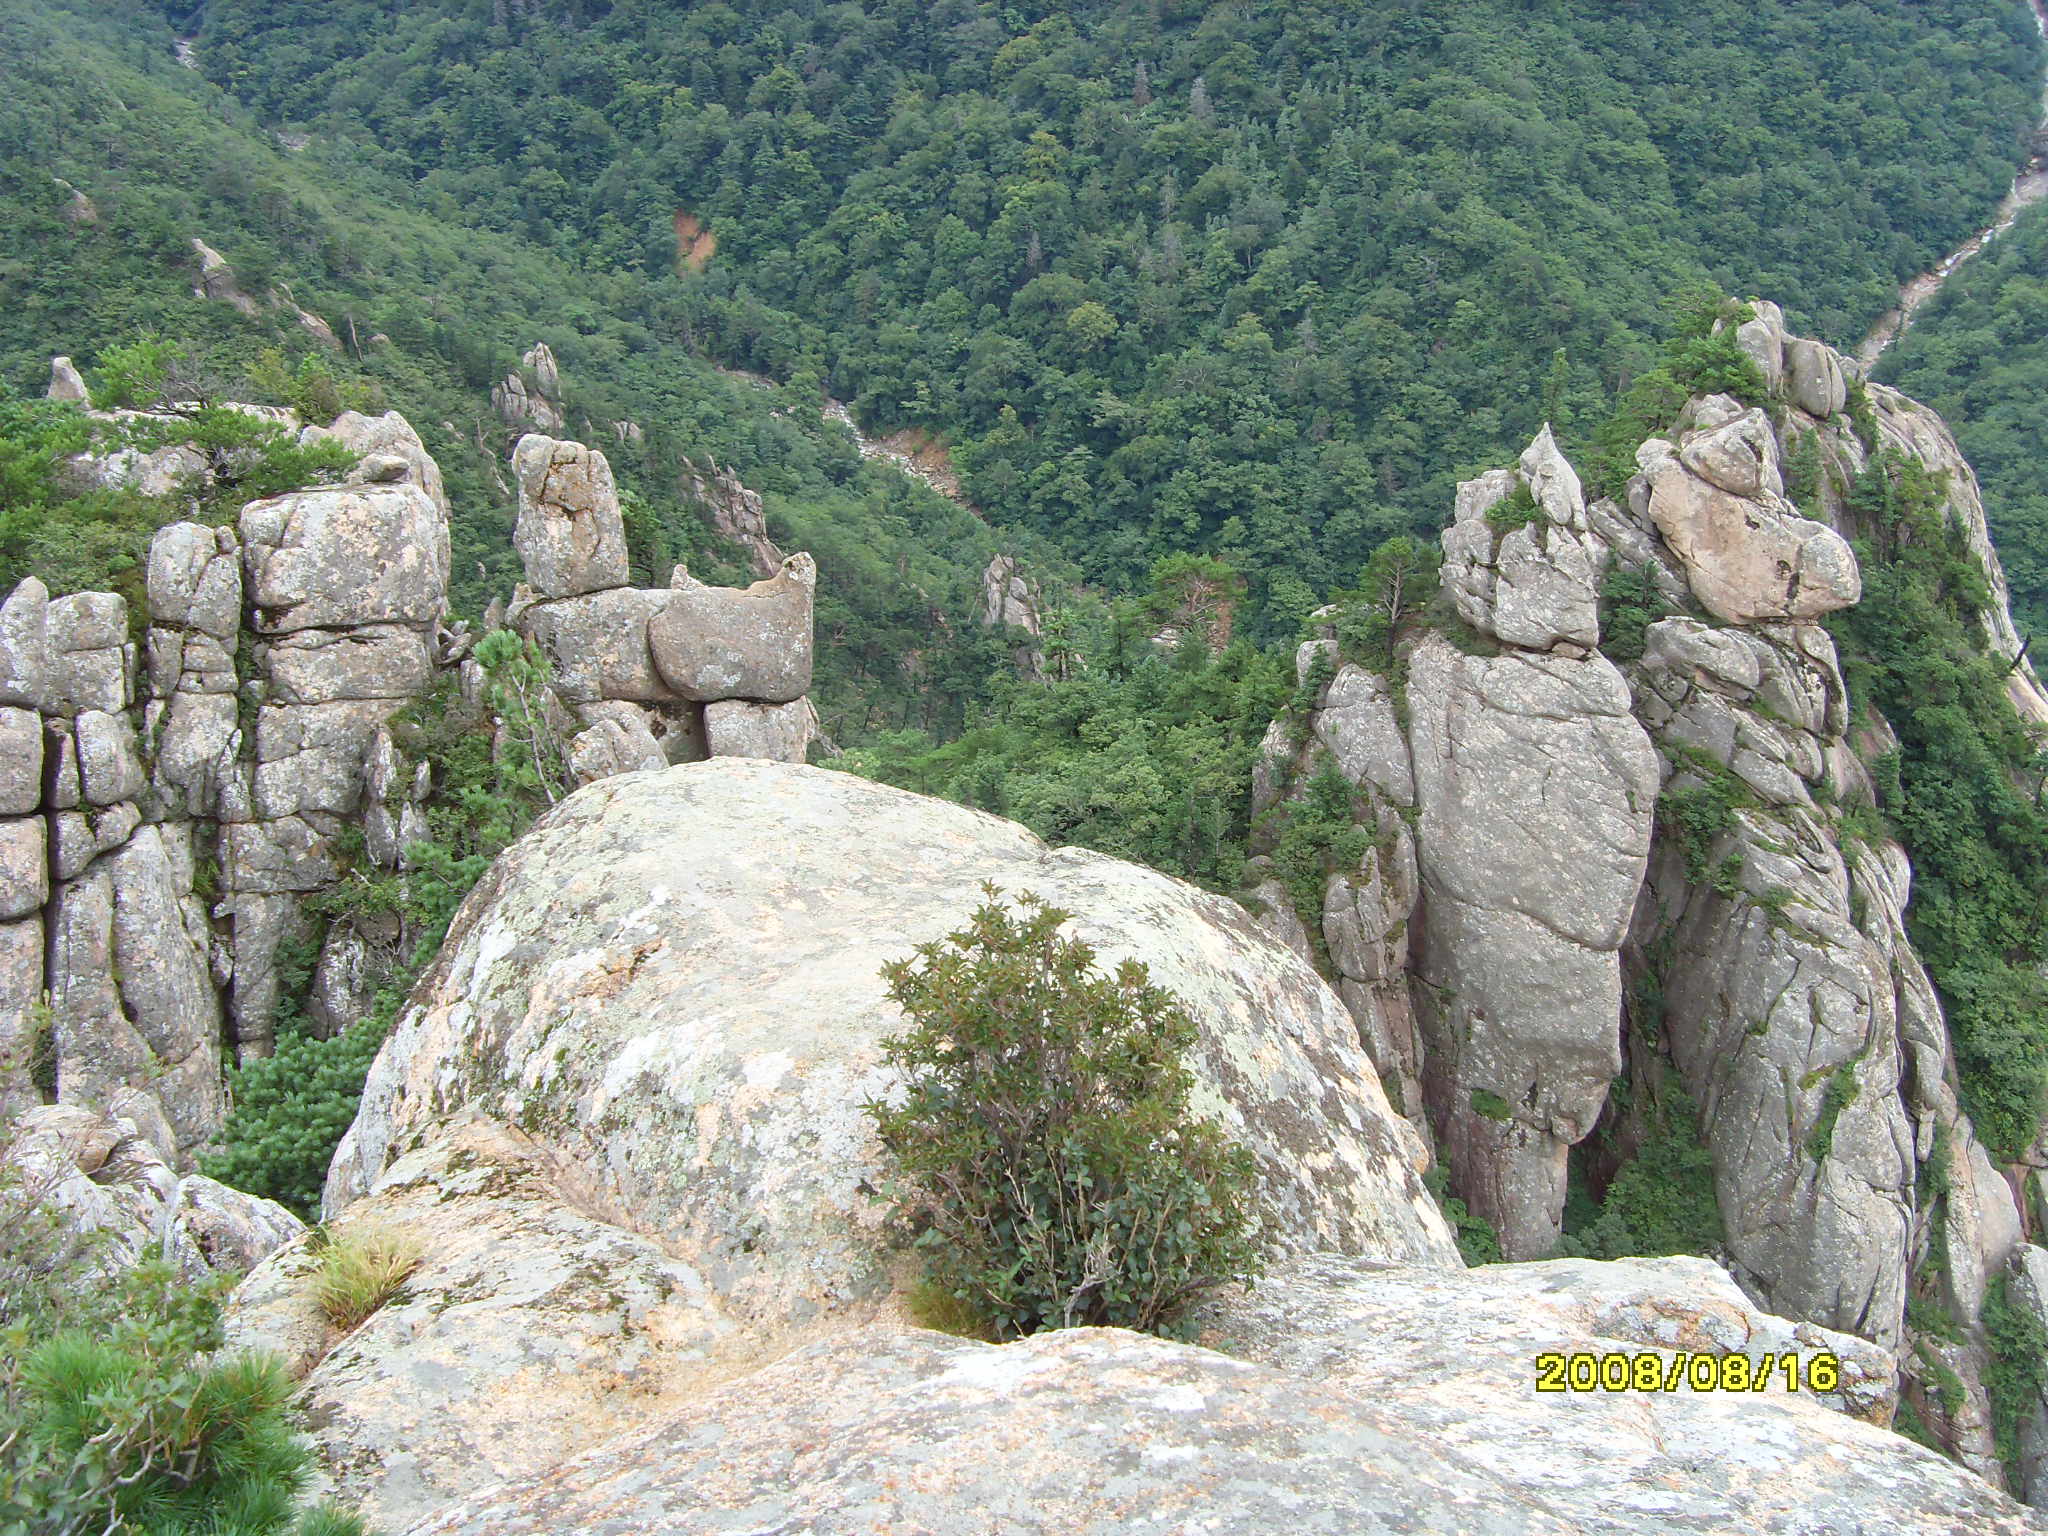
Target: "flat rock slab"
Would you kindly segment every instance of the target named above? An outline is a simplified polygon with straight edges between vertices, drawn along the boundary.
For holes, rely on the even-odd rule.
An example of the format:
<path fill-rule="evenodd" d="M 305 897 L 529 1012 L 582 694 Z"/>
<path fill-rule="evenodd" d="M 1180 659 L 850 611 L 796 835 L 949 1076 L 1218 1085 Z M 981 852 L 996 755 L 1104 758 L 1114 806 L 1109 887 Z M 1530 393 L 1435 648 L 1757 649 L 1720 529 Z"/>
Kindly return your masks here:
<path fill-rule="evenodd" d="M 852 1536 L 891 1531 L 926 1536 L 1189 1536 L 1193 1533 L 1463 1533 L 1573 1533 L 1577 1525 L 1455 1455 L 1412 1439 L 1347 1394 L 1252 1363 L 1118 1329 L 1050 1332 L 1000 1348 L 938 1334 L 874 1328 L 809 1348 L 672 1416 L 636 1438 L 597 1449 L 547 1474 L 463 1500 L 414 1528 L 411 1536 L 505 1536 L 565 1532 L 733 1532 Z"/>
<path fill-rule="evenodd" d="M 1397 1425 L 1407 1447 L 1475 1462 L 1588 1533 L 1733 1532 L 1817 1536 L 2045 1531 L 2048 1523 L 1953 1463 L 1882 1427 L 1894 1403 L 1891 1355 L 1863 1340 L 1763 1313 L 1709 1260 L 1687 1258 L 1496 1265 L 1442 1276 L 1313 1254 L 1276 1268 L 1248 1297 L 1223 1296 L 1205 1308 L 1203 1341 L 1351 1394 Z M 1540 1351 L 1729 1356 L 1837 1355 L 1843 1390 L 1830 1396 L 1783 1391 L 1781 1370 L 1764 1392 L 1536 1392 L 1535 1356 Z"/>

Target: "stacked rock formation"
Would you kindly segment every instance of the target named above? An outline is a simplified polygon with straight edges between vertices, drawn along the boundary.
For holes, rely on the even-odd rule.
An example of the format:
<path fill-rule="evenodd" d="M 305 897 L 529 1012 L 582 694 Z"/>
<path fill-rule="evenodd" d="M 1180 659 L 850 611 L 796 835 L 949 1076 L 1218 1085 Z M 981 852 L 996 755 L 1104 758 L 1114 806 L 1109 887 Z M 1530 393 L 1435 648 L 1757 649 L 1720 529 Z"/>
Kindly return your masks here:
<path fill-rule="evenodd" d="M 1327 760 L 1352 786 L 1355 819 L 1375 835 L 1360 869 L 1332 872 L 1319 916 L 1325 954 L 1384 1081 L 1413 1109 L 1418 1094 L 1456 1190 L 1495 1226 L 1508 1259 L 1541 1259 L 1558 1243 L 1569 1151 L 1599 1127 L 1624 1146 L 1644 1132 L 1608 1089 L 1665 1061 L 1699 1111 L 1733 1274 L 1763 1306 L 1904 1351 L 1914 1407 L 1966 1464 L 1996 1482 L 1979 1321 L 1992 1277 L 2024 1256 L 2020 1209 L 1957 1105 L 1955 1061 L 1938 999 L 1904 929 L 1911 868 L 1896 842 L 1855 837 L 1844 818 L 1877 799 L 1868 759 L 1891 743 L 1881 720 L 1852 738 L 1850 702 L 1830 634 L 1815 621 L 1861 598 L 1844 488 L 1868 456 L 1846 416 L 1848 365 L 1820 344 L 1786 336 L 1776 308 L 1761 303 L 1736 335 L 1774 392 L 1772 413 L 1714 395 L 1689 402 L 1670 436 L 1643 442 L 1625 498 L 1589 503 L 1546 429 L 1515 466 L 1463 484 L 1444 540 L 1443 585 L 1458 618 L 1407 646 L 1402 703 L 1387 680 L 1338 656 L 1333 629 L 1302 648 L 1299 670 L 1330 669 L 1307 722 L 1276 721 L 1257 782 L 1258 812 L 1282 805 Z M 1947 510 L 2003 594 L 1974 482 L 1940 419 L 1892 391 L 1867 387 L 1880 442 L 1947 473 Z M 1669 610 L 1618 665 L 1599 650 L 1602 580 L 1620 568 Z M 1964 1340 L 1908 1332 L 1905 1296 L 1930 1253 L 1947 1255 L 1939 1284 Z M 2014 664 L 2007 686 L 2017 711 L 2037 720 L 2043 698 L 1998 600 L 1986 636 Z M 1810 435 L 1825 467 L 1812 518 L 1785 497 L 1785 453 Z M 1274 931 L 1304 941 L 1277 880 L 1260 890 Z M 1688 835 L 1682 809 L 1705 799 L 1729 808 Z M 1947 1196 L 1916 1203 L 1915 1190 L 1943 1160 Z"/>
<path fill-rule="evenodd" d="M 359 458 L 351 479 L 247 504 L 231 528 L 173 521 L 151 541 L 143 615 L 113 592 L 54 596 L 31 578 L 0 603 L 0 1120 L 43 1101 L 121 1111 L 170 1163 L 185 1167 L 226 1117 L 225 1067 L 272 1049 L 285 949 L 319 940 L 305 1012 L 324 1031 L 353 1024 L 373 1003 L 377 954 L 397 947 L 397 918 L 369 911 L 315 926 L 306 903 L 346 879 L 403 868 L 407 849 L 426 837 L 431 772 L 399 749 L 392 724 L 455 667 L 477 688 L 465 626 L 448 627 L 449 507 L 439 467 L 403 416 L 349 413 L 301 438 L 337 441 Z M 682 574 L 670 592 L 628 592 L 622 525 L 604 458 L 573 444 L 549 444 L 549 468 L 522 502 L 521 547 L 546 598 L 529 610 L 558 664 L 560 698 L 547 703 L 583 779 L 717 751 L 801 757 L 809 724 L 811 564 L 805 556 L 750 595 L 700 587 Z M 148 489 L 165 466 L 122 451 L 80 457 L 79 475 Z M 81 401 L 75 368 L 53 364 L 53 395 Z M 617 613 L 637 614 L 623 650 Z"/>
<path fill-rule="evenodd" d="M 773 575 L 743 590 L 708 587 L 677 566 L 666 590 L 630 587 L 623 519 L 606 455 L 580 444 L 529 433 L 514 451 L 520 506 L 514 538 L 528 577 L 507 614 L 511 624 L 538 644 L 553 665 L 555 696 L 580 725 L 568 743 L 571 766 L 582 783 L 614 773 L 720 756 L 749 756 L 801 762 L 816 729 L 810 700 L 815 565 L 806 553 L 784 558 Z"/>

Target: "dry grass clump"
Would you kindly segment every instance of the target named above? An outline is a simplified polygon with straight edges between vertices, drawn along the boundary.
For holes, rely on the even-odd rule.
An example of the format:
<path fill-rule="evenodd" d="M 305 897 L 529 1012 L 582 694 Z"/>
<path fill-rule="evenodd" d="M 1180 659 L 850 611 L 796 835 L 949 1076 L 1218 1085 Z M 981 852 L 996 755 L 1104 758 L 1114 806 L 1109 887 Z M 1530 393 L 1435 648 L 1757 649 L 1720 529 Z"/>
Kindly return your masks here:
<path fill-rule="evenodd" d="M 420 1241 L 402 1229 L 384 1224 L 360 1223 L 340 1232 L 330 1233 L 319 1252 L 314 1278 L 316 1304 L 330 1323 L 344 1333 L 353 1330 L 394 1297 L 422 1260 Z"/>

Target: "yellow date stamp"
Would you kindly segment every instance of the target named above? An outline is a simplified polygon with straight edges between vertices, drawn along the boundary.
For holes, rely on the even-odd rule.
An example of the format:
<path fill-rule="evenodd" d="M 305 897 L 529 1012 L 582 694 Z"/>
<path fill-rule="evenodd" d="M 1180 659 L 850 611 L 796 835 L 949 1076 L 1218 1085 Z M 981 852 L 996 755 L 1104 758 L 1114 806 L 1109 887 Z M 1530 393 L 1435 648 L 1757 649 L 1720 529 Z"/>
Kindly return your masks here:
<path fill-rule="evenodd" d="M 1765 1354 L 1755 1358 L 1741 1354 L 1635 1352 L 1545 1352 L 1535 1356 L 1536 1392 L 1736 1392 L 1759 1393 L 1773 1390 L 1827 1394 L 1840 1390 L 1841 1360 L 1832 1352 Z"/>

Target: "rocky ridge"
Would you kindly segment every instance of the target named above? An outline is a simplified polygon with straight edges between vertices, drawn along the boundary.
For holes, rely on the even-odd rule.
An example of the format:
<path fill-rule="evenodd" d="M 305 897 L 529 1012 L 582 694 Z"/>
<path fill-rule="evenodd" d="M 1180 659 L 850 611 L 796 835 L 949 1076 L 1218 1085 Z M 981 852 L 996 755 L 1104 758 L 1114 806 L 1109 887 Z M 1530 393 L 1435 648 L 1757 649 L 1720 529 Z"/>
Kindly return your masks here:
<path fill-rule="evenodd" d="M 1322 953 L 1388 1086 L 1433 1133 L 1455 1191 L 1494 1226 L 1508 1259 L 1542 1259 L 1558 1242 L 1573 1149 L 1655 1135 L 1645 1107 L 1683 1091 L 1711 1160 L 1729 1268 L 1758 1304 L 1901 1351 L 1914 1410 L 1970 1468 L 2001 1481 L 1989 1430 L 1981 1314 L 1991 1277 L 2030 1262 L 2021 1208 L 1957 1105 L 1955 1060 L 1938 1000 L 1903 926 L 1912 870 L 1900 846 L 1853 817 L 1879 795 L 1869 764 L 1889 740 L 1881 720 L 1857 730 L 1831 636 L 1816 620 L 1861 598 L 1846 487 L 1870 455 L 1847 413 L 1853 366 L 1818 343 L 1787 335 L 1776 307 L 1756 302 L 1735 335 L 1771 390 L 1771 411 L 1712 395 L 1689 402 L 1672 435 L 1643 442 L 1625 497 L 1589 502 L 1546 429 L 1514 466 L 1463 484 L 1443 544 L 1443 588 L 1455 617 L 1405 647 L 1393 681 L 1341 655 L 1334 626 L 1302 647 L 1297 672 L 1318 688 L 1306 720 L 1274 723 L 1256 809 L 1277 816 L 1325 762 L 1351 786 L 1354 820 L 1375 838 L 1360 868 L 1332 870 L 1312 937 L 1276 879 L 1261 889 L 1272 929 Z M 2039 722 L 2042 693 L 2011 626 L 1974 479 L 1939 418 L 1891 390 L 1863 385 L 1876 440 L 1946 475 L 1946 516 L 1963 531 L 1996 597 L 1983 622 L 2021 716 Z M 1618 570 L 1666 612 L 1642 629 L 1640 647 L 1603 653 L 1603 585 Z M 1963 1340 L 1933 1337 L 1907 1324 L 1908 1283 L 1932 1264 Z M 1821 463 L 1810 517 L 1786 497 L 1786 462 L 1800 444 Z M 1942 1201 L 1919 1198 L 1936 1158 L 1950 1190 Z"/>
<path fill-rule="evenodd" d="M 309 1311 L 303 1243 L 281 1248 L 240 1286 L 230 1339 L 281 1348 L 296 1364 L 334 1491 L 395 1530 L 514 1533 L 603 1526 L 691 1529 L 734 1517 L 766 1529 L 979 1531 L 992 1511 L 1021 1531 L 1180 1530 L 1194 1520 L 1305 1530 L 1598 1531 L 1897 1528 L 2039 1529 L 2021 1509 L 1954 1464 L 1891 1435 L 1896 1358 L 1875 1343 L 1765 1314 L 1708 1260 L 1537 1263 L 1464 1271 L 1418 1175 L 1424 1145 L 1384 1099 L 1345 1007 L 1309 966 L 1226 899 L 1082 849 L 1050 850 L 1012 823 L 837 773 L 764 761 L 716 760 L 593 783 L 559 805 L 479 884 L 379 1058 L 328 1185 L 328 1222 L 402 1224 L 429 1258 L 393 1304 L 339 1340 Z M 1253 1148 L 1274 1269 L 1249 1296 L 1220 1293 L 1198 1314 L 1199 1344 L 1080 1329 L 996 1347 L 907 1327 L 905 1263 L 878 1223 L 880 1163 L 860 1103 L 890 1090 L 875 1045 L 895 1024 L 878 963 L 958 923 L 984 878 L 1055 899 L 1105 958 L 1142 957 L 1200 1018 L 1196 1105 Z M 1655 1358 L 1840 1364 L 1823 1392 L 1535 1395 L 1534 1356 L 1544 1349 Z"/>

